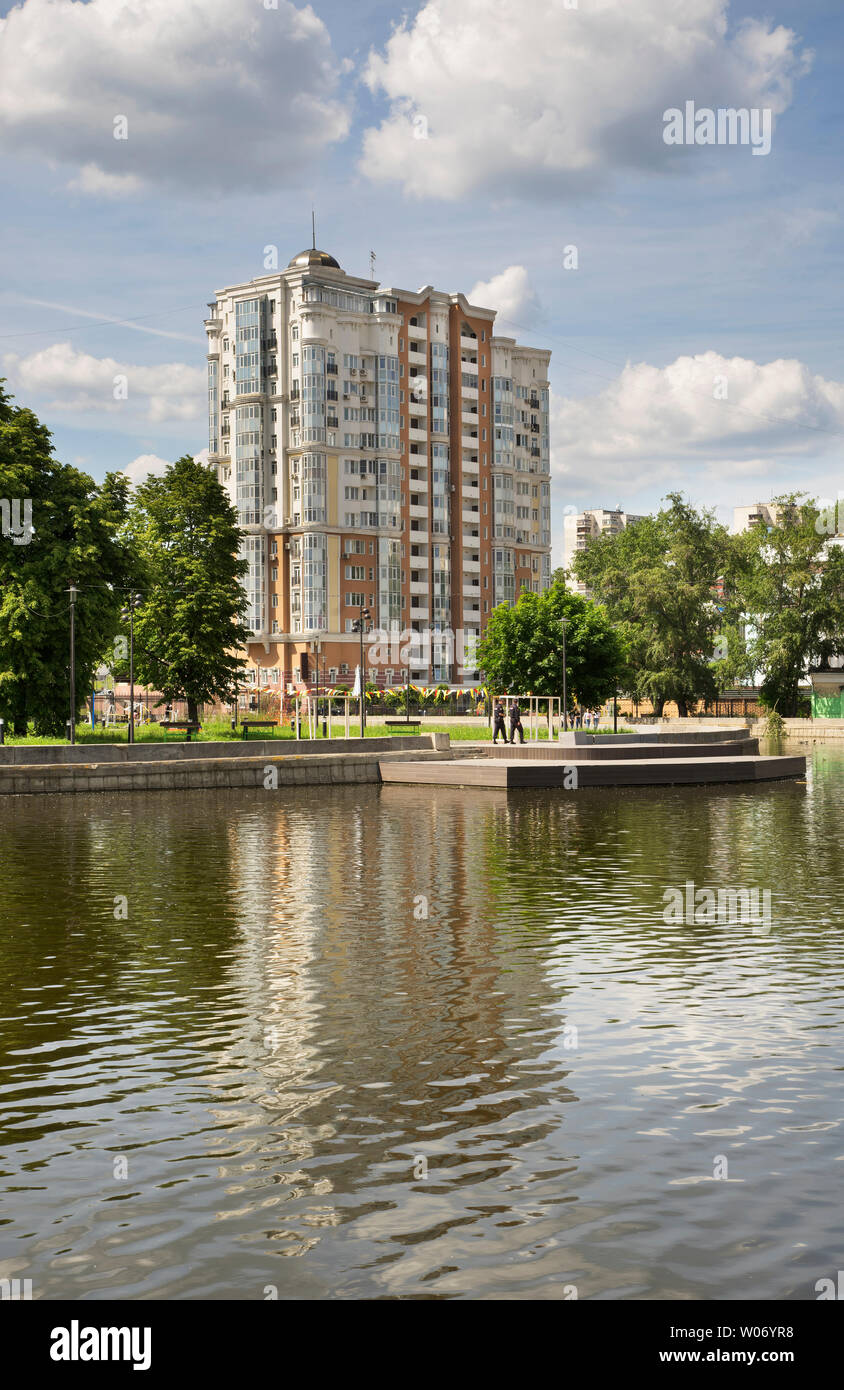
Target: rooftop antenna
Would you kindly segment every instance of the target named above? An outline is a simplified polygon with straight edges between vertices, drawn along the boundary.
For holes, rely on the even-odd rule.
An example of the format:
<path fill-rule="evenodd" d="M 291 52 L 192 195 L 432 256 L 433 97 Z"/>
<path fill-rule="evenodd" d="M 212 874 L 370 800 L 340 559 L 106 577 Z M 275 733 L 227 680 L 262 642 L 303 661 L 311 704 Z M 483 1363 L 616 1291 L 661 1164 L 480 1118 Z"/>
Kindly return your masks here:
<path fill-rule="evenodd" d="M 370 252 L 370 278 L 374 280 L 375 278 L 376 254 L 373 249 Z"/>
<path fill-rule="evenodd" d="M 315 231 L 315 212 L 312 206 L 312 249 L 316 250 Z"/>

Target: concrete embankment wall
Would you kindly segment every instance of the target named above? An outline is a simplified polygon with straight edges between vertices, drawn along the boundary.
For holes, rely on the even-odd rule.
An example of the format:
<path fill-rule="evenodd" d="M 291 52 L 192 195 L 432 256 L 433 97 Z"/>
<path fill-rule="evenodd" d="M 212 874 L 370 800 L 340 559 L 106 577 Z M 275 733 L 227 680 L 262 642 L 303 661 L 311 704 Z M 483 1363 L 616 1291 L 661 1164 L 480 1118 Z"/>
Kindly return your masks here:
<path fill-rule="evenodd" d="M 449 758 L 449 735 L 437 733 L 417 736 L 401 736 L 378 739 L 333 740 L 318 744 L 303 740 L 280 743 L 276 740 L 238 743 L 194 744 L 76 746 L 19 746 L 0 749 L 0 794 L 45 794 L 83 792 L 171 790 L 298 785 L 338 785 L 380 782 L 379 762 L 403 758 Z"/>
<path fill-rule="evenodd" d="M 810 719 L 788 718 L 783 721 L 785 726 L 784 735 L 786 739 L 801 742 L 811 742 L 844 739 L 844 720 L 832 719 Z M 755 736 L 764 737 L 765 725 L 761 719 L 753 724 L 751 731 Z"/>
<path fill-rule="evenodd" d="M 785 718 L 785 739 L 808 742 L 844 739 L 844 719 Z M 651 721 L 652 725 L 657 725 L 661 730 L 686 732 L 690 730 L 712 728 L 715 721 L 705 717 L 688 717 Z M 740 729 L 754 737 L 765 738 L 765 720 L 752 717 L 719 717 L 717 724 L 723 728 Z"/>

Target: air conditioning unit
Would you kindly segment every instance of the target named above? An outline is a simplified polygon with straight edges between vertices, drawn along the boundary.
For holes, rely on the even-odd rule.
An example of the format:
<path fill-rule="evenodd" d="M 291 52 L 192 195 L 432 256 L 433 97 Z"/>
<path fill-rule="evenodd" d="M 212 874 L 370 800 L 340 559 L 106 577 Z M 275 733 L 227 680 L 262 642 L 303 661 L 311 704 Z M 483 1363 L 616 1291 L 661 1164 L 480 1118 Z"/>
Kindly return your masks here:
<path fill-rule="evenodd" d="M 343 400 L 349 400 L 350 398 L 350 394 L 348 393 L 343 393 Z"/>
<path fill-rule="evenodd" d="M 352 376 L 356 376 L 357 374 L 357 369 L 351 368 L 349 369 L 351 377 Z"/>
<path fill-rule="evenodd" d="M 366 369 L 362 368 L 360 370 L 360 375 L 362 378 L 367 376 L 367 372 Z"/>

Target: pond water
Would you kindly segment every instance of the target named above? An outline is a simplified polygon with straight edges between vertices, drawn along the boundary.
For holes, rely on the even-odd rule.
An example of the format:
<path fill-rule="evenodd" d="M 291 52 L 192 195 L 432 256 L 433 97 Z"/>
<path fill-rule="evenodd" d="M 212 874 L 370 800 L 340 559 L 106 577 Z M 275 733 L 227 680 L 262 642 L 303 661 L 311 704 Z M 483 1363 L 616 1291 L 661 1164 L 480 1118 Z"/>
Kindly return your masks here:
<path fill-rule="evenodd" d="M 33 1298 L 382 1298 L 815 1299 L 815 1282 L 844 1267 L 844 1142 L 843 749 L 817 747 L 807 782 L 701 788 L 506 792 L 388 786 L 0 799 L 0 1277 L 31 1279 Z M 664 920 L 666 889 L 742 887 L 770 892 L 768 922 Z"/>

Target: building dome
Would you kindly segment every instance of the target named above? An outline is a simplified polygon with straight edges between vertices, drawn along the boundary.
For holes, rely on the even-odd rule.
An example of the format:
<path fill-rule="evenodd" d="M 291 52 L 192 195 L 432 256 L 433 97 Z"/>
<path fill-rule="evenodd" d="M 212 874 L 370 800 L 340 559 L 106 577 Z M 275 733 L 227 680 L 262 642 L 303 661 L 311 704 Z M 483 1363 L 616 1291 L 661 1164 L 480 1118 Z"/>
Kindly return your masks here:
<path fill-rule="evenodd" d="M 292 258 L 289 263 L 289 268 L 317 266 L 340 269 L 340 265 L 334 257 L 325 252 L 312 247 L 308 248 Z"/>

